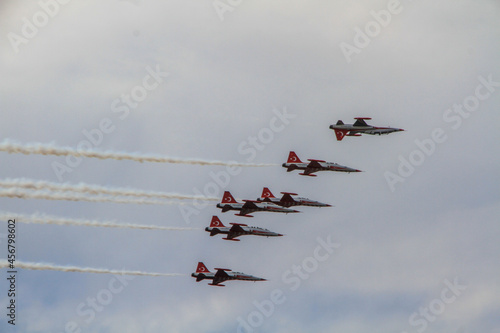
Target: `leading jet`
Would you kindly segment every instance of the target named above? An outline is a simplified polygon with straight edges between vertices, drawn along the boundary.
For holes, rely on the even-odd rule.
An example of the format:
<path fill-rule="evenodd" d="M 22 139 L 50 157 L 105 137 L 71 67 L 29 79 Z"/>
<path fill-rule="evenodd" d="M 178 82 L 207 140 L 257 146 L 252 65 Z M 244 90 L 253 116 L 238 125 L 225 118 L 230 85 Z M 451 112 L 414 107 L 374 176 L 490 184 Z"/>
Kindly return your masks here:
<path fill-rule="evenodd" d="M 227 227 L 221 222 L 217 216 L 213 216 L 211 221 L 210 226 L 205 228 L 205 231 L 210 232 L 210 236 L 213 236 L 217 234 L 225 234 L 228 236 L 223 240 L 237 241 L 241 240 L 236 238 L 243 235 L 251 235 L 271 237 L 283 236 L 282 234 L 276 233 L 263 228 L 248 226 L 245 224 L 234 223 L 230 223 L 233 227 Z"/>
<path fill-rule="evenodd" d="M 257 199 L 257 201 L 270 202 L 283 207 L 300 206 L 328 207 L 331 207 L 331 205 L 323 203 L 306 198 L 302 197 L 298 197 L 296 193 L 282 192 L 283 196 L 280 199 L 275 197 L 271 191 L 266 187 L 264 187 L 261 197 Z"/>
<path fill-rule="evenodd" d="M 338 120 L 338 122 L 334 125 L 330 125 L 330 129 L 334 130 L 338 141 L 340 141 L 346 136 L 361 136 L 361 134 L 379 135 L 393 133 L 393 132 L 404 131 L 404 129 L 395 128 L 387 127 L 377 127 L 367 124 L 364 120 L 371 120 L 371 118 L 365 117 L 356 117 L 356 122 L 353 124 L 344 124 L 342 120 Z"/>
<path fill-rule="evenodd" d="M 215 206 L 221 209 L 223 213 L 231 210 L 235 210 L 240 212 L 235 216 L 254 217 L 247 214 L 258 211 L 265 211 L 281 213 L 299 213 L 299 211 L 280 207 L 274 204 L 265 202 L 260 202 L 252 200 L 244 200 L 243 199 L 244 203 L 238 203 L 233 197 L 229 191 L 225 191 L 221 202 Z"/>
<path fill-rule="evenodd" d="M 325 171 L 352 172 L 361 172 L 361 170 L 355 169 L 337 164 L 338 163 L 328 162 L 321 160 L 308 159 L 309 163 L 302 162 L 299 158 L 294 151 L 290 151 L 287 163 L 283 163 L 282 166 L 287 169 L 287 172 L 290 172 L 296 169 L 300 170 L 304 170 L 304 172 L 298 174 L 301 175 L 315 177 L 312 173 L 319 171 Z"/>
<path fill-rule="evenodd" d="M 209 271 L 203 263 L 204 262 L 199 262 L 195 273 L 192 273 L 191 276 L 196 278 L 196 283 L 206 279 L 212 280 L 212 282 L 207 285 L 223 287 L 226 285 L 219 284 L 225 281 L 232 280 L 258 281 L 268 281 L 265 279 L 239 272 L 233 272 L 229 269 L 219 268 L 213 268 L 217 271 L 214 273 Z"/>

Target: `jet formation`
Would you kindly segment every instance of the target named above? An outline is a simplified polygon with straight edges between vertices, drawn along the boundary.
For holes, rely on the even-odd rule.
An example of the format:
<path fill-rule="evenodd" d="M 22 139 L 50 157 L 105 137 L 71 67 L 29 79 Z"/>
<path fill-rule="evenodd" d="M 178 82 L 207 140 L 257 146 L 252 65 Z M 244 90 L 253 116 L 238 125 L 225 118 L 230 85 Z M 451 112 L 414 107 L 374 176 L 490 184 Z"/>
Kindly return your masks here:
<path fill-rule="evenodd" d="M 247 215 L 250 213 L 260 211 L 264 211 L 280 213 L 299 213 L 299 211 L 281 207 L 271 203 L 255 201 L 256 200 L 244 200 L 243 199 L 244 203 L 238 203 L 234 198 L 229 191 L 225 191 L 221 202 L 216 207 L 221 209 L 223 213 L 232 210 L 239 211 L 239 213 L 234 215 L 248 217 L 254 217 L 251 215 Z"/>
<path fill-rule="evenodd" d="M 262 211 L 285 213 L 298 213 L 299 211 L 288 208 L 298 206 L 331 207 L 331 205 L 299 196 L 295 193 L 287 192 L 281 192 L 281 198 L 275 197 L 268 187 L 264 187 L 261 197 L 254 200 L 243 200 L 243 202 L 237 202 L 229 191 L 225 191 L 221 201 L 215 206 L 221 209 L 223 213 L 232 210 L 239 211 L 235 216 L 253 217 L 250 213 Z M 239 223 L 230 223 L 231 227 L 225 226 L 217 216 L 213 216 L 209 227 L 204 228 L 212 236 L 219 234 L 227 235 L 223 240 L 240 241 L 237 237 L 248 235 L 272 237 L 278 237 L 283 235 L 266 229 Z M 310 159 L 303 163 L 294 151 L 290 151 L 287 162 L 281 165 L 289 172 L 296 170 L 303 170 L 299 175 L 315 177 L 314 173 L 319 171 L 354 172 L 363 172 L 357 169 L 322 160 Z M 346 136 L 361 136 L 361 134 L 379 135 L 402 131 L 403 129 L 387 127 L 377 127 L 369 125 L 364 121 L 372 119 L 365 117 L 357 117 L 355 124 L 344 124 L 341 120 L 328 128 L 333 129 L 339 142 Z M 195 273 L 190 274 L 199 282 L 205 279 L 212 280 L 211 286 L 222 286 L 223 281 L 234 280 L 257 281 L 267 281 L 265 279 L 223 268 L 215 268 L 216 272 L 210 272 L 203 263 L 199 262 Z"/>

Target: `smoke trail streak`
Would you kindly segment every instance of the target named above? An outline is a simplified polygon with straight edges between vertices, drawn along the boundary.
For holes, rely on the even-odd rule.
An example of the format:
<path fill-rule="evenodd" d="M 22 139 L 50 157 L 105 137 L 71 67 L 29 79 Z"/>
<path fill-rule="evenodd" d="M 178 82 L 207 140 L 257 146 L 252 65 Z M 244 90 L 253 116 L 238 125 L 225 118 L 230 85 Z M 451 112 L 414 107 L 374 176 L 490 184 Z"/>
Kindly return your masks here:
<path fill-rule="evenodd" d="M 10 219 L 16 219 L 16 222 L 24 223 L 43 224 L 68 225 L 97 227 L 120 228 L 125 228 L 149 230 L 163 230 L 174 231 L 197 230 L 201 230 L 200 228 L 180 227 L 167 227 L 151 225 L 117 223 L 114 221 L 102 221 L 82 219 L 77 219 L 56 217 L 43 214 L 22 215 L 22 214 L 3 212 L 5 213 L 0 213 L 0 220 L 6 221 Z"/>
<path fill-rule="evenodd" d="M 92 268 L 85 268 L 73 266 L 63 266 L 55 265 L 48 263 L 34 263 L 18 261 L 15 261 L 15 267 L 17 268 L 33 270 L 50 270 L 66 272 L 96 273 L 97 274 L 111 274 L 145 276 L 160 276 L 164 277 L 185 276 L 185 274 L 171 273 L 159 273 L 136 271 L 115 270 Z M 5 260 L 0 260 L 0 268 L 8 268 L 10 264 Z"/>
<path fill-rule="evenodd" d="M 172 163 L 179 164 L 206 165 L 212 165 L 250 167 L 257 167 L 276 166 L 279 164 L 266 164 L 244 163 L 225 161 L 214 161 L 198 159 L 186 159 L 157 155 L 147 155 L 136 153 L 105 151 L 91 150 L 82 150 L 69 147 L 60 147 L 53 144 L 31 143 L 27 144 L 23 144 L 11 141 L 7 139 L 0 143 L 0 151 L 4 151 L 10 153 L 35 154 L 63 156 L 85 157 L 103 159 L 130 160 L 140 162 Z"/>
<path fill-rule="evenodd" d="M 181 194 L 141 190 L 126 188 L 115 188 L 89 184 L 81 183 L 74 185 L 66 183 L 56 183 L 42 180 L 36 181 L 22 178 L 20 179 L 12 179 L 0 180 L 0 187 L 15 187 L 33 190 L 67 191 L 97 195 L 102 194 L 120 196 L 127 196 L 170 199 L 177 199 L 182 200 L 186 199 L 190 200 L 219 201 L 221 198 L 213 197 L 208 197 L 200 195 L 185 195 Z"/>
<path fill-rule="evenodd" d="M 23 191 L 16 188 L 5 189 L 0 191 L 0 197 L 18 198 L 27 199 L 63 200 L 70 201 L 106 202 L 130 204 L 139 204 L 162 205 L 185 205 L 189 204 L 179 201 L 173 201 L 157 200 L 145 198 L 124 198 L 104 196 L 92 196 L 63 192 L 28 191 Z"/>

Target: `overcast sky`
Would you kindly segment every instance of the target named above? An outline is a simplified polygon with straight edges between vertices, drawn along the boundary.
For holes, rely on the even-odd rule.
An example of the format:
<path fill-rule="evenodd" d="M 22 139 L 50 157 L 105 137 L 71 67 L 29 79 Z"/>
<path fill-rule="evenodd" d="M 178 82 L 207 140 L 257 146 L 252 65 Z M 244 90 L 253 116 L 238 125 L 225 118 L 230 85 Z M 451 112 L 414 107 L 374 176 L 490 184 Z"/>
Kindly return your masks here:
<path fill-rule="evenodd" d="M 9 325 L 4 311 L 9 301 L 5 269 L 0 280 L 1 332 L 197 332 L 415 332 L 500 333 L 499 235 L 500 193 L 498 133 L 500 98 L 500 4 L 496 1 L 445 0 L 357 1 L 123 1 L 9 1 L 0 2 L 0 133 L 6 138 L 24 143 L 51 143 L 75 147 L 104 122 L 112 127 L 93 148 L 181 157 L 259 163 L 283 163 L 292 149 L 304 160 L 314 157 L 366 171 L 353 174 L 324 172 L 315 177 L 303 177 L 279 167 L 245 168 L 216 187 L 213 177 L 225 180 L 226 167 L 143 163 L 128 161 L 86 159 L 70 168 L 65 157 L 1 153 L 0 178 L 26 178 L 56 182 L 84 183 L 158 191 L 221 196 L 225 189 L 242 199 L 257 199 L 265 185 L 275 193 L 289 191 L 336 206 L 329 208 L 300 207 L 302 214 L 255 213 L 252 220 L 220 212 L 212 202 L 206 207 L 142 205 L 0 198 L 1 211 L 23 214 L 43 213 L 55 216 L 181 227 L 196 227 L 201 231 L 161 231 L 26 224 L 17 224 L 17 250 L 18 260 L 89 267 L 187 274 L 181 277 L 138 277 L 120 282 L 114 275 L 22 270 L 17 275 L 16 326 Z M 228 242 L 202 231 L 216 214 L 225 223 L 246 223 L 286 234 L 278 238 L 241 237 L 241 242 Z M 349 124 L 358 116 L 372 117 L 371 125 L 402 127 L 406 131 L 383 136 L 346 137 L 339 143 L 329 126 L 340 119 Z M 200 260 L 210 269 L 222 267 L 266 278 L 267 282 L 228 281 L 225 288 L 214 288 L 189 276 Z M 0 229 L 0 258 L 6 258 L 6 224 Z M 66 172 L 54 172 L 54 165 L 66 165 Z M 89 299 L 101 299 L 96 308 L 89 305 Z M 322 248 L 326 241 L 337 244 L 335 248 Z M 304 266 L 301 273 L 294 273 L 293 266 Z"/>

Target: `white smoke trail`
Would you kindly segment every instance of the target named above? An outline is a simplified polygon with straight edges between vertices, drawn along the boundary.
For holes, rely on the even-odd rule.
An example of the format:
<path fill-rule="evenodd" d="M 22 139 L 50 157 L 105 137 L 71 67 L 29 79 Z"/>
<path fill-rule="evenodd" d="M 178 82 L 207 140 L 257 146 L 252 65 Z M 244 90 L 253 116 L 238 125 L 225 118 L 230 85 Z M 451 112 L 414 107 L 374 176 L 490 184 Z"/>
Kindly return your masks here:
<path fill-rule="evenodd" d="M 94 268 L 85 268 L 73 266 L 61 266 L 48 263 L 33 263 L 29 262 L 15 261 L 14 265 L 17 268 L 33 270 L 48 270 L 68 272 L 94 273 L 99 274 L 112 274 L 125 275 L 148 276 L 160 276 L 164 277 L 185 276 L 185 274 L 171 273 L 159 273 L 136 271 L 115 270 Z M 0 268 L 9 268 L 10 264 L 7 260 L 0 260 Z"/>
<path fill-rule="evenodd" d="M 188 204 L 180 201 L 172 201 L 158 200 L 146 198 L 126 198 L 122 197 L 98 196 L 90 196 L 82 194 L 78 194 L 65 192 L 56 192 L 34 191 L 25 191 L 14 188 L 4 190 L 0 190 L 0 197 L 18 198 L 27 199 L 63 200 L 72 201 L 104 202 L 108 202 L 130 204 L 139 204 L 162 205 L 186 205 Z"/>
<path fill-rule="evenodd" d="M 23 144 L 6 139 L 0 143 L 0 151 L 4 151 L 10 153 L 35 154 L 65 156 L 85 157 L 102 159 L 131 160 L 141 162 L 173 163 L 180 164 L 205 165 L 237 166 L 244 167 L 258 167 L 275 166 L 279 164 L 266 164 L 244 163 L 225 161 L 213 161 L 198 159 L 186 159 L 157 155 L 147 155 L 136 153 L 105 151 L 91 150 L 81 150 L 70 147 L 59 147 L 53 144 L 32 143 Z"/>
<path fill-rule="evenodd" d="M 150 198 L 175 199 L 183 200 L 186 199 L 191 200 L 214 201 L 219 201 L 221 198 L 214 197 L 210 197 L 199 195 L 185 195 L 181 194 L 151 191 L 147 191 L 127 188 L 115 188 L 89 184 L 81 183 L 74 185 L 66 183 L 56 183 L 42 180 L 36 181 L 22 178 L 20 179 L 10 179 L 0 180 L 0 187 L 15 187 L 33 190 L 69 191 L 74 192 L 97 195 L 104 194 L 108 195 L 123 196 L 145 197 Z"/>
<path fill-rule="evenodd" d="M 66 225 L 83 226 L 117 228 L 125 228 L 149 230 L 185 231 L 190 230 L 201 230 L 200 228 L 178 227 L 166 227 L 153 225 L 149 225 L 117 223 L 114 221 L 102 221 L 82 219 L 75 219 L 50 216 L 43 214 L 39 214 L 25 215 L 14 213 L 2 212 L 4 213 L 0 213 L 0 220 L 6 221 L 10 219 L 16 219 L 16 222 L 24 223 L 45 224 Z"/>

